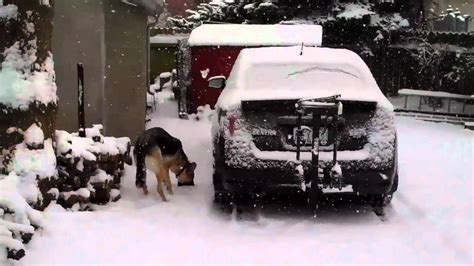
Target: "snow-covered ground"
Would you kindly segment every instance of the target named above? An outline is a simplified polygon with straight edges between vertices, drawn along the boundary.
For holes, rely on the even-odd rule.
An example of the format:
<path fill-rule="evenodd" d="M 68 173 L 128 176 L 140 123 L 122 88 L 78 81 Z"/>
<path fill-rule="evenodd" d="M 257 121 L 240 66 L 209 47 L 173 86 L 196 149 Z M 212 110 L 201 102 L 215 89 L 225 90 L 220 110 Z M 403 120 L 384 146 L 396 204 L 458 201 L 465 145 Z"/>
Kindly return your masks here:
<path fill-rule="evenodd" d="M 162 202 L 156 192 L 144 196 L 134 185 L 135 167 L 127 167 L 122 189 L 122 199 L 94 212 L 66 212 L 56 205 L 50 206 L 45 215 L 45 228 L 37 233 L 27 248 L 27 256 L 17 265 L 50 264 L 112 264 L 231 263 L 375 263 L 473 263 L 473 159 L 474 133 L 458 126 L 417 121 L 411 118 L 397 118 L 399 141 L 400 184 L 391 206 L 387 210 L 387 221 L 383 222 L 366 206 L 354 201 L 335 202 L 335 207 L 327 208 L 315 219 L 300 207 L 291 207 L 286 204 L 265 206 L 258 214 L 258 219 L 247 220 L 225 215 L 216 211 L 212 204 L 212 160 L 210 122 L 204 121 L 180 120 L 176 118 L 176 106 L 174 102 L 165 102 L 160 105 L 148 126 L 162 126 L 182 141 L 189 157 L 198 163 L 194 187 L 175 188 L 175 195 L 168 197 L 169 202 Z M 149 172 L 148 178 L 149 188 L 155 187 L 156 181 Z"/>

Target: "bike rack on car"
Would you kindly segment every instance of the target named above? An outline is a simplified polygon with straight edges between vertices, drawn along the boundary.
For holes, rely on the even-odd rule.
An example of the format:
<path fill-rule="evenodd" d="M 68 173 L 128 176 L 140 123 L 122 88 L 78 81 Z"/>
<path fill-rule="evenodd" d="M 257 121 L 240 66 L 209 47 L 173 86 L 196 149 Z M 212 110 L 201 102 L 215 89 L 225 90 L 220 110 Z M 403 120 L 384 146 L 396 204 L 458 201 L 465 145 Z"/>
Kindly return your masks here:
<path fill-rule="evenodd" d="M 337 148 L 339 136 L 338 131 L 340 124 L 343 111 L 343 106 L 340 99 L 342 95 L 334 95 L 334 96 L 318 98 L 304 99 L 299 100 L 296 104 L 297 120 L 296 149 L 296 158 L 299 163 L 301 156 L 301 139 L 303 135 L 302 123 L 304 115 L 311 115 L 313 137 L 312 138 L 312 161 L 310 171 L 310 179 L 309 204 L 317 208 L 318 200 L 322 189 L 328 187 L 341 189 L 345 187 L 341 169 L 337 161 Z M 332 134 L 333 148 L 333 159 L 331 167 L 327 169 L 320 169 L 319 154 L 320 138 L 319 133 L 322 126 L 332 127 L 334 134 Z"/>

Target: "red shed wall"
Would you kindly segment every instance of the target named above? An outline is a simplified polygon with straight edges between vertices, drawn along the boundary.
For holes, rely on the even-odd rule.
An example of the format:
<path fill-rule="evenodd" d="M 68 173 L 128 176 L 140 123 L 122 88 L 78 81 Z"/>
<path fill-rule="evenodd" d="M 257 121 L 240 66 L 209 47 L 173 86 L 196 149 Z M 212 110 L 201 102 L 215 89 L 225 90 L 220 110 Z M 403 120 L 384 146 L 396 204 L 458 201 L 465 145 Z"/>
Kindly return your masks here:
<path fill-rule="evenodd" d="M 222 46 L 220 47 L 212 46 L 205 46 L 201 47 L 191 47 L 192 59 L 191 70 L 192 82 L 191 91 L 188 95 L 187 103 L 188 105 L 188 113 L 196 113 L 196 107 L 209 104 L 213 109 L 222 90 L 208 87 L 208 78 L 215 76 L 222 76 L 228 77 L 237 58 L 241 50 L 247 47 Z M 209 73 L 205 78 L 200 71 L 205 71 L 209 68 Z"/>

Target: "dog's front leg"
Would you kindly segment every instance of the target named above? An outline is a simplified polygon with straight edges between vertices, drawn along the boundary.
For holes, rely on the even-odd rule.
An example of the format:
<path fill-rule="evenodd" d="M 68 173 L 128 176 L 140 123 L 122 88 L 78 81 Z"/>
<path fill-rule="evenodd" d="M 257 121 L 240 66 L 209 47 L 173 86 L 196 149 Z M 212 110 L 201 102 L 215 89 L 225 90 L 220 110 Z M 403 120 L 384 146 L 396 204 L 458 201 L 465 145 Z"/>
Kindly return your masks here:
<path fill-rule="evenodd" d="M 167 200 L 163 191 L 163 183 L 165 179 L 165 175 L 164 172 L 166 172 L 164 168 L 161 168 L 160 172 L 156 175 L 157 181 L 157 191 L 162 199 L 163 201 L 167 201 Z"/>
<path fill-rule="evenodd" d="M 167 190 L 170 194 L 171 195 L 173 195 L 174 194 L 172 186 L 172 183 L 170 177 L 169 170 L 168 168 L 164 168 L 163 171 L 164 173 L 165 171 L 165 175 L 164 182 L 166 186 Z"/>

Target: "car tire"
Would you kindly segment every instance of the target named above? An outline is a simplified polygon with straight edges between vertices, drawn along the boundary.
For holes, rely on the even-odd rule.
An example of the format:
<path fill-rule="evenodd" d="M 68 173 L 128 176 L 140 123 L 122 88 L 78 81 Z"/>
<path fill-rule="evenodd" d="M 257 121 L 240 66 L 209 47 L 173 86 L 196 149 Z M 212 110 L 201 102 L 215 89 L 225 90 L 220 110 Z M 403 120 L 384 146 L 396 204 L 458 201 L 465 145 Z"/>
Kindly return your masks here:
<path fill-rule="evenodd" d="M 389 193 L 390 194 L 392 194 L 393 196 L 394 192 L 396 192 L 398 189 L 398 185 L 399 181 L 398 172 L 394 178 L 393 184 L 391 189 Z"/>
<path fill-rule="evenodd" d="M 214 202 L 218 208 L 226 213 L 231 213 L 233 209 L 234 202 L 234 198 L 232 193 L 225 189 L 224 182 L 222 175 L 220 171 L 222 169 L 225 167 L 224 156 L 224 151 L 223 142 L 219 140 L 219 142 L 215 148 L 214 153 L 213 185 L 214 189 Z"/>
<path fill-rule="evenodd" d="M 372 207 L 377 208 L 382 208 L 390 204 L 392 200 L 393 196 L 393 194 L 397 191 L 398 187 L 399 178 L 397 173 L 394 178 L 394 180 L 392 186 L 390 190 L 387 194 L 377 194 L 371 195 L 370 200 Z"/>
<path fill-rule="evenodd" d="M 231 213 L 233 209 L 234 203 L 234 199 L 233 194 L 229 191 L 226 190 L 223 185 L 222 182 L 221 176 L 215 171 L 213 175 L 214 189 L 214 202 L 220 210 L 226 213 Z"/>
<path fill-rule="evenodd" d="M 311 211 L 312 211 L 314 215 L 316 215 L 319 208 L 321 196 L 322 196 L 322 192 L 320 188 L 316 185 L 315 187 L 311 187 L 308 192 L 308 206 L 310 210 Z"/>

